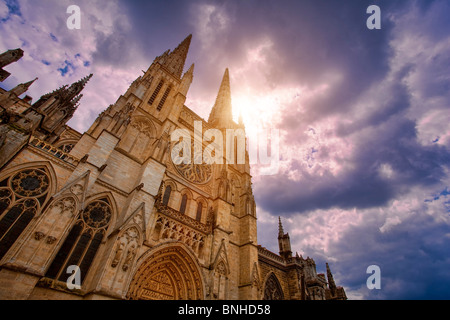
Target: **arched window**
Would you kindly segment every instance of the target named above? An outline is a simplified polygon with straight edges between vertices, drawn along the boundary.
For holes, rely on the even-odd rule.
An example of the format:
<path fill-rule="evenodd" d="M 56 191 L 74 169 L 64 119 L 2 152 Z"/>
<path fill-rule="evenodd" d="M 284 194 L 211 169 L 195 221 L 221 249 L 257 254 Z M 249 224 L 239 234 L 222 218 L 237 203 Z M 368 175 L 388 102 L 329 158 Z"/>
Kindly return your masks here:
<path fill-rule="evenodd" d="M 43 205 L 48 197 L 48 192 L 50 184 L 50 179 L 44 168 L 38 168 L 34 169 L 26 169 L 14 174 L 0 182 L 0 259 L 5 255 Z"/>
<path fill-rule="evenodd" d="M 66 281 L 70 275 L 66 272 L 68 267 L 72 265 L 78 266 L 80 270 L 81 282 L 83 282 L 93 261 L 106 232 L 110 222 L 112 214 L 112 210 L 109 202 L 107 198 L 104 198 L 94 201 L 87 205 L 83 212 L 81 213 L 58 252 L 46 273 L 46 277 L 62 281 Z"/>
<path fill-rule="evenodd" d="M 166 206 L 168 205 L 172 189 L 171 186 L 167 186 L 165 190 L 164 197 L 163 195 L 163 200 L 162 204 Z"/>
<path fill-rule="evenodd" d="M 188 199 L 186 194 L 185 193 L 182 197 L 182 199 L 180 209 L 180 213 L 184 214 L 186 210 L 187 205 L 187 201 Z"/>
<path fill-rule="evenodd" d="M 281 286 L 276 276 L 272 273 L 267 280 L 265 286 L 264 291 L 264 295 L 263 300 L 283 300 L 283 292 L 281 288 Z"/>
<path fill-rule="evenodd" d="M 202 214 L 203 208 L 203 204 L 200 202 L 199 201 L 197 208 L 196 219 L 197 221 L 201 221 Z"/>

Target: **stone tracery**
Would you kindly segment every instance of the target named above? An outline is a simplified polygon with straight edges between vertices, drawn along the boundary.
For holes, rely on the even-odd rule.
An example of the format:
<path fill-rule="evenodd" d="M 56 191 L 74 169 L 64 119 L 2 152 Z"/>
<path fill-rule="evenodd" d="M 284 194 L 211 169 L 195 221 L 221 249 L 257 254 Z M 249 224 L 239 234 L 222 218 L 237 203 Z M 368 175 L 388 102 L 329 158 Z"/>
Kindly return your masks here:
<path fill-rule="evenodd" d="M 4 256 L 9 249 L 34 217 L 39 213 L 41 206 L 45 203 L 50 185 L 50 178 L 44 168 L 23 169 L 0 182 L 0 258 Z"/>
<path fill-rule="evenodd" d="M 174 299 L 191 300 L 203 299 L 203 281 L 197 266 L 185 249 L 178 245 L 172 245 L 156 251 L 146 258 L 137 270 L 131 283 L 127 298 L 134 300 L 170 300 Z"/>

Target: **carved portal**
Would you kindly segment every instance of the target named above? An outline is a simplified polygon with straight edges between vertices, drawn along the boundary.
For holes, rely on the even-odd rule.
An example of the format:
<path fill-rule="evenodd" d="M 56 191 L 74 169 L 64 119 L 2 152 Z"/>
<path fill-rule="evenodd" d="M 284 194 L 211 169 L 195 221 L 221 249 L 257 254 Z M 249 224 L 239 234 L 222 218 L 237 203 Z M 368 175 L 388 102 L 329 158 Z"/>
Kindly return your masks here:
<path fill-rule="evenodd" d="M 137 270 L 131 283 L 127 297 L 128 299 L 137 300 L 196 300 L 203 299 L 203 288 L 201 276 L 196 264 L 188 253 L 180 245 L 174 245 L 159 250 L 147 257 Z"/>

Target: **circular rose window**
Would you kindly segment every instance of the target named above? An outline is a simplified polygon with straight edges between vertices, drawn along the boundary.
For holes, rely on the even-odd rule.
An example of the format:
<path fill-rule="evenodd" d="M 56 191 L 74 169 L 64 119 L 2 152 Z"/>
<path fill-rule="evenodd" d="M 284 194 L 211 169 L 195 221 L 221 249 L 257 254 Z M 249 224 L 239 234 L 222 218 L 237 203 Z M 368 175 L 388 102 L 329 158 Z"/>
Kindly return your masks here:
<path fill-rule="evenodd" d="M 204 184 L 210 181 L 212 174 L 212 169 L 209 163 L 213 163 L 208 153 L 205 153 L 204 150 L 195 150 L 193 143 L 190 147 L 182 141 L 174 145 L 172 152 L 172 160 L 175 167 L 180 175 L 185 179 L 193 183 L 198 184 Z M 186 159 L 190 159 L 190 161 L 186 161 Z"/>

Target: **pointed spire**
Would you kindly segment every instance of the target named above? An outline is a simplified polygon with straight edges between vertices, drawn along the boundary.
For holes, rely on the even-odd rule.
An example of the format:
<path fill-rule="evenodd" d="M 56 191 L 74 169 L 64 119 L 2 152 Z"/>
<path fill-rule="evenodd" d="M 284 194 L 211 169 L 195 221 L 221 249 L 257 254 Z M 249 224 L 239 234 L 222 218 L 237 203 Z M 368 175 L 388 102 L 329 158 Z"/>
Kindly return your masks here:
<path fill-rule="evenodd" d="M 336 289 L 336 285 L 333 276 L 329 267 L 328 263 L 326 263 L 327 275 L 329 288 L 333 296 L 335 295 Z"/>
<path fill-rule="evenodd" d="M 83 96 L 83 94 L 81 94 L 77 96 L 70 102 L 74 105 L 72 106 L 77 106 L 77 105 Z"/>
<path fill-rule="evenodd" d="M 19 96 L 26 92 L 29 88 L 38 78 L 35 78 L 35 79 L 26 83 L 22 84 L 20 84 L 14 88 L 10 91 L 18 96 Z"/>
<path fill-rule="evenodd" d="M 65 90 L 63 94 L 65 99 L 69 100 L 70 101 L 80 94 L 80 93 L 84 88 L 89 80 L 93 77 L 93 74 L 91 74 L 87 76 L 72 84 L 69 88 Z"/>
<path fill-rule="evenodd" d="M 179 88 L 179 92 L 185 96 L 186 96 L 191 84 L 193 80 L 194 67 L 195 67 L 193 63 L 190 68 L 188 70 L 183 76 L 180 87 Z"/>
<path fill-rule="evenodd" d="M 169 72 L 171 72 L 176 78 L 181 78 L 186 60 L 192 38 L 192 34 L 191 34 L 183 40 L 174 51 L 169 53 L 167 57 L 163 63 L 163 66 L 167 68 Z"/>
<path fill-rule="evenodd" d="M 183 76 L 184 77 L 188 76 L 189 75 L 193 75 L 195 66 L 195 64 L 193 63 Z"/>
<path fill-rule="evenodd" d="M 230 85 L 229 71 L 228 68 L 225 71 L 219 90 L 215 103 L 210 114 L 208 122 L 217 127 L 225 128 L 229 125 L 232 120 L 231 90 Z"/>
<path fill-rule="evenodd" d="M 57 96 L 61 99 L 71 101 L 79 95 L 86 85 L 89 80 L 93 77 L 93 74 L 90 74 L 69 86 L 70 85 L 64 85 L 57 89 L 40 97 L 40 98 L 32 107 L 37 108 L 42 104 L 49 98 L 52 96 Z"/>
<path fill-rule="evenodd" d="M 279 233 L 278 237 L 280 238 L 284 236 L 284 232 L 281 220 L 281 217 L 279 217 Z"/>

